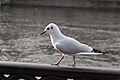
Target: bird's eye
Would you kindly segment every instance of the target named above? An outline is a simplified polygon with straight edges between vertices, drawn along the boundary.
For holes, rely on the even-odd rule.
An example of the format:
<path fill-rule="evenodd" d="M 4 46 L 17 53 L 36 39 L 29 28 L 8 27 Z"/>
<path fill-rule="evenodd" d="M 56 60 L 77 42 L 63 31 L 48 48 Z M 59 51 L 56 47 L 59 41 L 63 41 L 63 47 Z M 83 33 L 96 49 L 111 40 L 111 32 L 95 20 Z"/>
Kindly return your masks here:
<path fill-rule="evenodd" d="M 49 30 L 49 28 L 46 29 Z"/>
<path fill-rule="evenodd" d="M 53 27 L 50 28 L 53 29 Z"/>

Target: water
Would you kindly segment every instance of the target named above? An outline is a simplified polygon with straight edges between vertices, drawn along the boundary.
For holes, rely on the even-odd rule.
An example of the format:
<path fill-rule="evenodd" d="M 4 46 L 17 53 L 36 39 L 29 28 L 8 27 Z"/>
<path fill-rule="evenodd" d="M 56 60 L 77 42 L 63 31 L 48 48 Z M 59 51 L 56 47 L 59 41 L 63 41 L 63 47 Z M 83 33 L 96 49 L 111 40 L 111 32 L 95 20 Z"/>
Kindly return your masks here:
<path fill-rule="evenodd" d="M 51 22 L 55 22 L 58 26 L 59 25 L 62 32 L 64 34 L 74 38 L 80 41 L 93 47 L 104 51 L 104 50 L 109 52 L 109 54 L 104 55 L 86 56 L 80 55 L 82 56 L 77 56 L 77 66 L 98 67 L 115 67 L 119 68 L 120 66 L 120 57 L 119 59 L 120 53 L 120 12 L 115 10 L 95 10 L 71 8 L 65 8 L 45 7 L 32 7 L 8 6 L 4 6 L 0 11 L 0 60 L 3 61 L 25 62 L 44 64 L 50 64 L 57 61 L 60 57 L 59 52 L 58 52 L 52 47 L 49 36 L 47 35 L 43 37 L 40 36 L 40 32 L 42 32 L 47 24 Z M 66 55 L 65 59 L 61 62 L 61 65 L 65 65 L 73 63 L 72 62 L 72 57 L 67 55 Z"/>

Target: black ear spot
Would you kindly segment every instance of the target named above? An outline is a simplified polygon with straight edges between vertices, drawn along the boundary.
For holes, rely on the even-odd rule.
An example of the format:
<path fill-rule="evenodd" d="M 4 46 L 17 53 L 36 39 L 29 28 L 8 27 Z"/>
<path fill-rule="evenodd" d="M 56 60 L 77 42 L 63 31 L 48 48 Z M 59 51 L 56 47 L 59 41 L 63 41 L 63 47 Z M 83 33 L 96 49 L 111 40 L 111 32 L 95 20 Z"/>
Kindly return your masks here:
<path fill-rule="evenodd" d="M 53 29 L 53 27 L 50 28 Z"/>
<path fill-rule="evenodd" d="M 49 28 L 46 29 L 49 30 Z"/>

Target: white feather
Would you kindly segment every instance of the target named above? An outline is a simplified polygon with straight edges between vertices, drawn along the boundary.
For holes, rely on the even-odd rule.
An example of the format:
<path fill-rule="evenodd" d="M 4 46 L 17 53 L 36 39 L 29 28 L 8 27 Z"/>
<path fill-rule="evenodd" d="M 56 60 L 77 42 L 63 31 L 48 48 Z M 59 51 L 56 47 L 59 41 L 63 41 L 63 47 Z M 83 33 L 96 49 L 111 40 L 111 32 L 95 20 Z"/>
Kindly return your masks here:
<path fill-rule="evenodd" d="M 104 53 L 100 53 L 88 52 L 83 52 L 75 54 L 78 55 L 100 55 Z"/>

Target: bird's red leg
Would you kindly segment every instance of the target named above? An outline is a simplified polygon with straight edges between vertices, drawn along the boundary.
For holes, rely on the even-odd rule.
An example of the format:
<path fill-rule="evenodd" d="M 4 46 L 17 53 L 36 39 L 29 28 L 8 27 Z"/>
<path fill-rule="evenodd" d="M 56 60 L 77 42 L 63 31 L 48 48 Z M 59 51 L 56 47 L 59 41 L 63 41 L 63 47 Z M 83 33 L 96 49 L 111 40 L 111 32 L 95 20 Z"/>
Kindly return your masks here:
<path fill-rule="evenodd" d="M 52 63 L 52 65 L 59 65 L 59 64 L 64 58 L 64 54 L 62 54 L 62 56 L 58 62 L 56 63 Z"/>
<path fill-rule="evenodd" d="M 73 55 L 73 59 L 74 63 L 70 65 L 67 66 L 70 66 L 75 67 L 76 64 L 75 55 Z"/>

